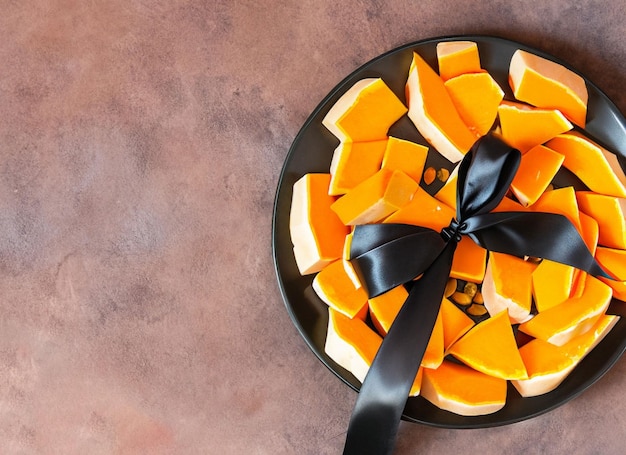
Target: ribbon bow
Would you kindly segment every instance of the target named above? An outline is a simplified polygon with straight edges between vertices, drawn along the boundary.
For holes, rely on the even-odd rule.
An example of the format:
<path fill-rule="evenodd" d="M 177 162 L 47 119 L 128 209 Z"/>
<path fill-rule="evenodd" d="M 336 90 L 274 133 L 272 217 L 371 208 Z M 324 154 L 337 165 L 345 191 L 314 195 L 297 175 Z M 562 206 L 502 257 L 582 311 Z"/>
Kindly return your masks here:
<path fill-rule="evenodd" d="M 441 233 L 419 226 L 399 224 L 378 224 L 357 226 L 354 231 L 351 249 L 351 262 L 371 298 L 410 281 L 421 275 L 413 284 L 408 297 L 386 336 L 361 387 L 349 425 L 343 454 L 389 454 L 393 449 L 397 430 L 410 389 L 417 372 L 433 329 L 452 263 L 453 254 L 461 236 L 466 235 L 487 250 L 515 255 L 539 257 L 570 265 L 596 276 L 610 277 L 596 262 L 576 229 L 567 218 L 560 214 L 531 212 L 491 212 L 504 197 L 519 166 L 521 153 L 490 134 L 479 139 L 465 156 L 459 167 L 457 185 L 457 216 Z"/>

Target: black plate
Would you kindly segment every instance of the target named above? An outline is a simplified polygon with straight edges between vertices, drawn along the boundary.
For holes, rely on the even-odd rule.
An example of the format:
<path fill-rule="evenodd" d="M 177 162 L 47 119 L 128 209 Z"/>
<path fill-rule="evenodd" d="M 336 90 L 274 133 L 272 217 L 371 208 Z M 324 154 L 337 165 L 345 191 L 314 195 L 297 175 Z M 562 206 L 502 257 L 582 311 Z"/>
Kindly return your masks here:
<path fill-rule="evenodd" d="M 275 201 L 273 223 L 273 246 L 276 271 L 286 307 L 294 324 L 310 348 L 321 361 L 342 380 L 356 391 L 361 383 L 326 355 L 324 348 L 328 318 L 327 306 L 316 296 L 311 286 L 313 275 L 303 277 L 299 273 L 294 259 L 289 231 L 289 217 L 293 184 L 306 173 L 319 172 L 328 173 L 332 154 L 339 141 L 321 124 L 323 118 L 339 97 L 357 81 L 367 77 L 381 77 L 401 100 L 405 101 L 404 89 L 413 51 L 417 52 L 436 70 L 436 44 L 441 41 L 470 40 L 478 44 L 482 67 L 490 72 L 504 90 L 508 99 L 513 99 L 508 83 L 509 61 L 515 51 L 521 48 L 555 61 L 575 71 L 567 64 L 539 50 L 508 40 L 487 36 L 450 36 L 411 43 L 383 54 L 362 66 L 337 85 L 322 101 L 306 121 L 293 143 L 284 164 L 279 182 Z M 578 395 L 595 382 L 617 361 L 626 349 L 626 318 L 622 317 L 610 333 L 579 365 L 557 389 L 540 397 L 522 398 L 510 384 L 505 408 L 493 414 L 473 417 L 460 416 L 439 409 L 421 397 L 409 398 L 403 417 L 407 421 L 449 428 L 477 428 L 509 424 L 536 416 L 559 406 Z M 593 84 L 586 79 L 589 95 L 586 134 L 609 149 L 626 156 L 626 121 L 615 105 Z M 389 134 L 428 145 L 405 115 L 392 128 Z M 626 303 L 614 301 L 608 311 L 626 317 Z M 429 152 L 429 165 L 450 167 L 450 162 Z M 626 169 L 625 160 L 621 159 L 621 166 Z"/>

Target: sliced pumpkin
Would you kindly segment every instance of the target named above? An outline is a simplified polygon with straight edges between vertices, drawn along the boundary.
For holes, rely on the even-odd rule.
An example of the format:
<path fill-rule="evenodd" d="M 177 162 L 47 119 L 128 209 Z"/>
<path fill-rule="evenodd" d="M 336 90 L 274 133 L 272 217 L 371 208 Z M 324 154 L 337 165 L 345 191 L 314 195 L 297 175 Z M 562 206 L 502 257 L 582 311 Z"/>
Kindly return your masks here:
<path fill-rule="evenodd" d="M 506 401 L 507 385 L 505 380 L 490 376 L 463 365 L 445 360 L 438 369 L 424 369 L 421 390 L 421 395 L 426 399 L 441 409 L 463 416 L 473 416 L 490 414 L 496 412 L 504 407 Z"/>
<path fill-rule="evenodd" d="M 588 93 L 584 79 L 574 72 L 555 62 L 518 48 L 511 59 L 509 71 L 509 79 L 514 95 L 517 99 L 539 107 L 559 110 L 573 122 L 581 127 L 585 126 L 587 109 Z"/>
<path fill-rule="evenodd" d="M 449 348 L 448 352 L 455 357 L 476 370 L 494 377 L 504 379 L 523 379 L 527 378 L 526 370 L 518 350 L 512 328 L 506 311 L 503 311 L 479 323 L 470 330 Z"/>
<path fill-rule="evenodd" d="M 342 142 L 361 142 L 385 139 L 390 127 L 406 113 L 407 109 L 404 105 L 381 78 L 366 78 L 357 82 L 337 100 L 322 120 L 322 124 Z"/>
<path fill-rule="evenodd" d="M 366 291 L 361 287 L 355 287 L 354 283 L 344 267 L 343 260 L 337 260 L 327 266 L 315 276 L 312 286 L 317 295 L 328 305 L 335 310 L 353 319 L 367 304 L 368 297 Z"/>
<path fill-rule="evenodd" d="M 595 348 L 600 341 L 608 334 L 621 317 L 614 315 L 602 315 L 591 329 L 584 334 L 573 338 L 562 346 L 560 348 L 565 354 L 577 363 L 579 363 L 591 350 Z"/>
<path fill-rule="evenodd" d="M 471 131 L 480 136 L 485 135 L 492 127 L 497 117 L 498 112 L 498 108 L 504 97 L 504 93 L 498 84 L 491 76 L 488 72 L 482 72 L 461 74 L 450 79 L 445 82 L 445 86 L 461 118 Z"/>
<path fill-rule="evenodd" d="M 294 254 L 297 266 L 302 275 L 316 273 L 332 262 L 341 257 L 345 237 L 350 231 L 330 208 L 336 199 L 328 195 L 328 191 L 331 175 L 322 174 L 306 174 L 294 184 L 293 189 L 289 225 Z"/>
<path fill-rule="evenodd" d="M 444 81 L 465 73 L 472 73 L 481 71 L 480 58 L 477 43 L 470 41 L 448 41 L 438 43 L 436 49 L 439 71 L 440 76 Z"/>
<path fill-rule="evenodd" d="M 559 347 L 540 339 L 533 339 L 519 349 L 520 354 L 524 362 L 528 375 L 528 379 L 516 380 L 511 381 L 513 385 L 522 397 L 529 397 L 541 395 L 550 392 L 560 385 L 576 365 L 573 359 L 566 355 Z"/>
<path fill-rule="evenodd" d="M 571 131 L 551 139 L 546 145 L 564 156 L 564 166 L 572 172 L 592 191 L 602 194 L 622 198 L 626 198 L 626 176 L 618 161 L 617 156 L 586 137 L 578 131 Z"/>
<path fill-rule="evenodd" d="M 557 110 L 536 108 L 516 102 L 503 101 L 498 108 L 498 114 L 503 140 L 513 147 L 524 153 L 536 146 L 542 144 L 560 134 L 570 130 L 573 126 L 561 112 Z"/>
<path fill-rule="evenodd" d="M 580 191 L 575 193 L 581 211 L 592 217 L 598 222 L 599 230 L 599 244 L 608 247 L 622 249 L 626 249 L 626 199 L 603 195 L 588 191 Z"/>
<path fill-rule="evenodd" d="M 387 140 L 363 142 L 341 142 L 334 152 L 330 167 L 331 179 L 328 191 L 330 195 L 342 195 L 376 173 L 380 168 L 387 145 Z"/>
<path fill-rule="evenodd" d="M 428 147 L 409 141 L 393 137 L 389 137 L 387 142 L 382 161 L 382 168 L 386 169 L 403 171 L 416 182 L 420 182 L 424 168 L 428 152 Z"/>
<path fill-rule="evenodd" d="M 412 200 L 407 204 L 385 219 L 384 223 L 400 223 L 411 224 L 430 228 L 437 231 L 449 225 L 451 220 L 456 216 L 456 212 L 430 195 L 430 194 L 420 187 L 418 187 L 413 196 Z"/>
<path fill-rule="evenodd" d="M 558 305 L 539 313 L 528 321 L 520 324 L 519 330 L 527 334 L 559 346 L 563 345 L 573 338 L 586 332 L 592 327 L 606 310 L 611 300 L 612 294 L 611 288 L 595 277 L 587 275 L 583 294 L 579 297 L 571 298 Z"/>
<path fill-rule="evenodd" d="M 532 288 L 535 304 L 538 312 L 540 313 L 562 303 L 570 297 L 574 283 L 575 273 L 574 267 L 553 261 L 544 259 L 532 273 Z"/>
<path fill-rule="evenodd" d="M 418 187 L 417 183 L 401 171 L 393 171 L 386 169 L 382 169 L 352 189 L 338 199 L 330 207 L 345 225 L 353 225 L 373 223 L 381 220 L 405 205 L 411 200 Z"/>
<path fill-rule="evenodd" d="M 482 288 L 482 295 L 485 307 L 492 317 L 506 311 L 512 323 L 518 323 L 527 320 L 530 316 L 532 301 L 532 275 L 538 265 L 536 264 L 508 254 L 494 252 L 490 252 Z"/>
<path fill-rule="evenodd" d="M 408 297 L 408 293 L 402 284 L 374 298 L 368 300 L 371 318 L 374 325 L 383 338 L 388 332 L 391 326 L 402 306 Z"/>
<path fill-rule="evenodd" d="M 612 280 L 601 277 L 600 280 L 612 288 L 614 297 L 618 299 L 626 302 L 626 250 L 608 248 L 604 247 L 598 247 L 595 254 L 596 260 L 609 272 L 615 276 L 618 280 Z"/>
<path fill-rule="evenodd" d="M 339 365 L 352 373 L 360 382 L 364 381 L 365 377 L 382 342 L 382 338 L 365 323 L 359 319 L 351 319 L 329 307 L 329 320 L 325 345 L 325 351 L 328 356 Z M 410 391 L 410 396 L 417 396 L 420 392 L 422 372 L 420 367 Z"/>
<path fill-rule="evenodd" d="M 487 250 L 480 246 L 469 237 L 463 236 L 458 244 L 454 254 L 452 266 L 450 273 L 450 277 L 469 281 L 475 283 L 479 283 L 483 281 L 485 274 L 487 258 Z"/>
<path fill-rule="evenodd" d="M 455 305 L 452 301 L 444 297 L 442 300 L 440 312 L 442 317 L 444 345 L 444 353 L 447 353 L 448 348 L 475 325 L 474 321 L 462 310 Z"/>
<path fill-rule="evenodd" d="M 408 116 L 422 135 L 440 154 L 453 163 L 460 161 L 473 145 L 477 138 L 464 123 L 457 111 L 439 75 L 424 61 L 420 55 L 414 52 L 406 87 L 406 95 L 409 108 Z"/>
<path fill-rule="evenodd" d="M 523 155 L 517 172 L 511 184 L 511 189 L 514 194 L 520 203 L 525 206 L 531 205 L 536 202 L 550 184 L 555 175 L 559 170 L 565 158 L 562 155 L 542 145 L 537 145 Z"/>

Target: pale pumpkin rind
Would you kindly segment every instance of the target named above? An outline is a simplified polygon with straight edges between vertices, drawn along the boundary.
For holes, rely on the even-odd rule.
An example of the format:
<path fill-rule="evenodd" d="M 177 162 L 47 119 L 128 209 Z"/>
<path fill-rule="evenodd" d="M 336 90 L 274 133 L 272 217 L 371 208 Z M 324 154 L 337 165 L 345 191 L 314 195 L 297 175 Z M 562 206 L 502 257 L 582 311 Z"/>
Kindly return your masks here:
<path fill-rule="evenodd" d="M 331 205 L 335 202 L 335 198 L 328 195 L 328 190 L 331 174 L 306 174 L 294 184 L 290 217 L 290 234 L 294 248 L 294 255 L 299 270 L 302 275 L 315 273 L 321 270 L 328 264 L 341 257 L 342 253 L 344 240 L 349 231 L 331 209 Z"/>

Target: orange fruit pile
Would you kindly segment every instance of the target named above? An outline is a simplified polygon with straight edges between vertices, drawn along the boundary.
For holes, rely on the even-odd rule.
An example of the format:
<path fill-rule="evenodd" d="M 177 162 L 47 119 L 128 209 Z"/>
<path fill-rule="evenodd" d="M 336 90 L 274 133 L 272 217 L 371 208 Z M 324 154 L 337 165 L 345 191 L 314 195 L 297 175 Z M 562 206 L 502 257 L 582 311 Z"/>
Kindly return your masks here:
<path fill-rule="evenodd" d="M 505 405 L 508 380 L 524 398 L 546 393 L 556 388 L 613 327 L 619 317 L 605 314 L 612 299 L 626 300 L 626 177 L 615 155 L 572 128 L 585 125 L 587 94 L 584 82 L 577 74 L 553 62 L 519 49 L 511 58 L 509 80 L 515 99 L 505 101 L 503 88 L 481 67 L 479 48 L 473 41 L 441 42 L 437 47 L 439 74 L 416 52 L 406 78 L 406 107 L 380 78 L 363 79 L 352 86 L 329 111 L 322 123 L 339 139 L 328 173 L 306 174 L 294 186 L 290 223 L 295 260 L 302 274 L 316 274 L 312 288 L 330 308 L 325 352 L 362 382 L 380 345 L 408 294 L 403 285 L 370 300 L 348 261 L 352 226 L 369 223 L 409 223 L 441 231 L 455 215 L 457 170 L 425 168 L 427 155 L 439 152 L 455 166 L 478 138 L 491 131 L 522 152 L 522 163 L 508 193 L 495 211 L 537 211 L 563 214 L 574 224 L 593 255 L 617 280 L 592 277 L 572 267 L 539 258 L 520 258 L 484 250 L 468 238 L 463 238 L 455 253 L 452 269 L 438 317 L 411 393 L 419 394 L 441 408 L 464 416 L 495 413 Z M 429 146 L 389 136 L 389 128 L 407 114 Z M 553 179 L 562 167 L 572 171 L 589 189 L 577 192 L 573 187 L 554 188 Z M 436 195 L 429 191 L 429 183 L 437 179 L 445 182 Z"/>

